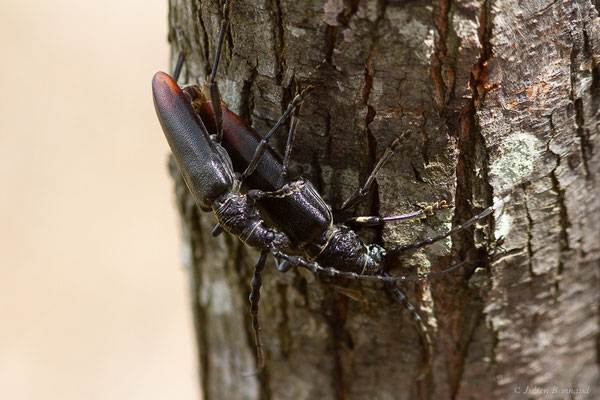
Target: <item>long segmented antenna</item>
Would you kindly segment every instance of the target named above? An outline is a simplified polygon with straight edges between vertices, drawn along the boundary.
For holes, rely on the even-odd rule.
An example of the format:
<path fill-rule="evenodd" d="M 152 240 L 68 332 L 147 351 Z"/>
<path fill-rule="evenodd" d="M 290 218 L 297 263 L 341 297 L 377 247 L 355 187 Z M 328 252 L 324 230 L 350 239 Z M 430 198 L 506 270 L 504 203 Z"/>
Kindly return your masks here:
<path fill-rule="evenodd" d="M 181 72 L 183 64 L 185 60 L 187 53 L 186 51 L 182 50 L 179 53 L 177 61 L 173 72 L 173 76 L 172 76 L 174 81 L 177 82 Z"/>
<path fill-rule="evenodd" d="M 186 57 L 187 56 L 187 52 L 183 43 L 183 37 L 180 26 L 176 26 L 175 31 L 176 31 L 177 41 L 181 50 L 180 50 L 176 64 L 174 68 L 172 76 L 173 80 L 177 83 L 179 77 Z"/>
<path fill-rule="evenodd" d="M 334 277 L 343 277 L 358 280 L 362 280 L 388 282 L 398 282 L 422 280 L 427 279 L 446 274 L 466 264 L 466 260 L 452 266 L 444 270 L 422 274 L 418 274 L 410 276 L 395 276 L 373 275 L 363 275 L 353 272 L 341 271 L 334 268 L 324 267 L 315 262 L 310 262 L 299 256 L 292 256 L 284 253 L 275 247 L 271 247 L 271 252 L 275 258 L 284 260 L 293 266 L 304 268 L 316 273 L 322 273 Z"/>
<path fill-rule="evenodd" d="M 223 9 L 223 19 L 221 23 L 219 38 L 212 69 L 208 84 L 210 91 L 211 103 L 212 103 L 215 116 L 215 121 L 217 129 L 216 142 L 220 143 L 222 138 L 223 132 L 221 101 L 220 92 L 216 80 L 216 76 L 224 39 L 229 22 L 229 8 L 227 2 Z"/>
<path fill-rule="evenodd" d="M 426 326 L 419 314 L 401 290 L 392 282 L 386 282 L 385 285 L 387 289 L 408 312 L 418 328 L 419 333 L 422 339 L 423 345 L 423 361 L 424 367 L 417 378 L 418 380 L 422 380 L 431 368 L 433 356 L 433 352 L 432 341 Z M 383 276 L 392 277 L 387 272 L 383 272 Z"/>
<path fill-rule="evenodd" d="M 261 272 L 265 266 L 267 255 L 268 254 L 266 250 L 262 250 L 259 257 L 256 262 L 254 268 L 254 274 L 251 283 L 251 293 L 249 297 L 250 303 L 250 312 L 252 323 L 252 327 L 254 332 L 257 351 L 257 368 L 259 372 L 264 368 L 264 353 L 261 333 L 261 329 L 258 317 L 258 306 L 260 298 L 260 289 L 262 285 Z"/>

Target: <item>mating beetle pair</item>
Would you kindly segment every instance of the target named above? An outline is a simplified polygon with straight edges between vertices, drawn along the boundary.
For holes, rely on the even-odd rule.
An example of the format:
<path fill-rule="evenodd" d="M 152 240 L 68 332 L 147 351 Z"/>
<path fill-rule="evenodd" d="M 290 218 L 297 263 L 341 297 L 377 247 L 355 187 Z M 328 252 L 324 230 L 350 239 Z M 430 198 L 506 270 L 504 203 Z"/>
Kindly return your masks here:
<path fill-rule="evenodd" d="M 406 307 L 415 321 L 423 338 L 427 368 L 430 362 L 430 343 L 425 326 L 417 313 L 393 282 L 426 278 L 453 270 L 463 262 L 441 272 L 412 276 L 390 276 L 385 269 L 385 262 L 406 250 L 421 247 L 443 239 L 490 215 L 502 202 L 498 203 L 448 232 L 422 241 L 388 250 L 374 244 L 366 245 L 352 229 L 343 224 L 334 224 L 331 210 L 306 178 L 295 176 L 287 168 L 298 121 L 298 111 L 308 88 L 298 94 L 272 129 L 263 139 L 242 120 L 222 105 L 218 88 L 215 79 L 222 45 L 228 23 L 226 8 L 211 75 L 205 87 L 191 86 L 181 89 L 177 84 L 185 53 L 181 53 L 172 77 L 164 73 L 158 72 L 153 79 L 154 104 L 160 121 L 178 166 L 195 202 L 203 211 L 214 211 L 218 224 L 213 233 L 217 234 L 225 230 L 261 252 L 255 266 L 250 298 L 252 322 L 257 341 L 259 370 L 264 360 L 258 320 L 258 305 L 261 282 L 260 274 L 269 252 L 279 261 L 279 269 L 285 271 L 296 266 L 337 277 L 384 281 L 397 300 Z M 365 195 L 373 183 L 377 173 L 401 143 L 400 137 L 388 147 L 364 185 L 342 204 L 341 210 L 352 207 Z M 357 225 L 373 225 L 391 221 L 425 216 L 435 210 L 449 207 L 444 201 L 421 211 L 394 217 L 359 217 L 352 220 Z M 283 160 L 266 142 L 290 115 L 291 121 L 288 142 Z M 242 184 L 248 189 L 247 195 L 242 192 Z"/>

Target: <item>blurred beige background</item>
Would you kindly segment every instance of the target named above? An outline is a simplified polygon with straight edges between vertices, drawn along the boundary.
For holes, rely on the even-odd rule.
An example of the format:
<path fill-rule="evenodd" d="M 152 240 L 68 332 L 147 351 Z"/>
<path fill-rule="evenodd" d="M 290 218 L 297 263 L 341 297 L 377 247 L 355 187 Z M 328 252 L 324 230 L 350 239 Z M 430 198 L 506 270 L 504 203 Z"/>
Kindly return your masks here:
<path fill-rule="evenodd" d="M 150 82 L 156 70 L 168 70 L 167 21 L 167 0 L 102 1 L 98 2 L 67 0 L 23 2 L 4 0 L 0 3 L 0 187 L 0 399 L 198 399 L 193 331 L 186 277 L 179 254 L 179 234 L 171 185 L 166 168 L 168 150 L 153 110 Z"/>

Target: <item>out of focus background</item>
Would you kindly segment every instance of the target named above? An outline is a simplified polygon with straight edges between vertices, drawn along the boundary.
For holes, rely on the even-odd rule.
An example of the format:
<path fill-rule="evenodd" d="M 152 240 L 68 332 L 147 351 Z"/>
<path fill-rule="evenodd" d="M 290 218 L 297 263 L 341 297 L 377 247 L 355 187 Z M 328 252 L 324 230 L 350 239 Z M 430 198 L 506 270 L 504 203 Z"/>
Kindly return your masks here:
<path fill-rule="evenodd" d="M 178 227 L 171 184 L 166 167 L 168 150 L 154 112 L 150 84 L 154 71 L 169 69 L 169 50 L 167 42 L 167 0 L 144 0 L 91 2 L 74 0 L 36 1 L 25 2 L 4 0 L 0 4 L 0 227 L 0 399 L 197 399 L 199 395 L 193 330 L 186 273 L 181 264 Z"/>

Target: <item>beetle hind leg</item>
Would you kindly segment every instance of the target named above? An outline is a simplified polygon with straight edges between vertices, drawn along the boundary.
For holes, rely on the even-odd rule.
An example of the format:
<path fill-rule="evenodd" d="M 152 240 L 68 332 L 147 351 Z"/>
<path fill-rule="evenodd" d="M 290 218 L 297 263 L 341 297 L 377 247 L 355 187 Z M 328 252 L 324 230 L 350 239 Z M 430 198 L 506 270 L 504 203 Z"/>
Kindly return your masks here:
<path fill-rule="evenodd" d="M 469 227 L 479 221 L 484 219 L 490 215 L 496 210 L 503 208 L 508 196 L 498 201 L 478 214 L 474 216 L 462 224 L 456 226 L 450 230 L 442 234 L 406 245 L 402 245 L 387 251 L 387 256 L 395 256 L 409 249 L 413 249 L 422 247 L 444 239 L 457 233 Z"/>

